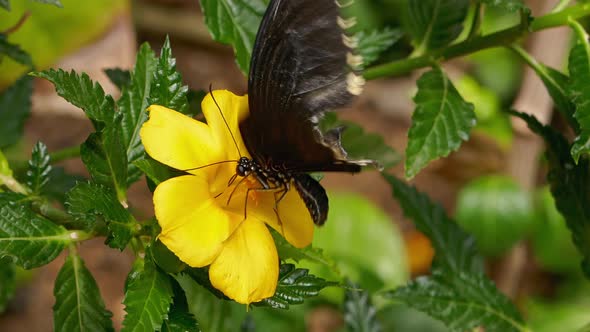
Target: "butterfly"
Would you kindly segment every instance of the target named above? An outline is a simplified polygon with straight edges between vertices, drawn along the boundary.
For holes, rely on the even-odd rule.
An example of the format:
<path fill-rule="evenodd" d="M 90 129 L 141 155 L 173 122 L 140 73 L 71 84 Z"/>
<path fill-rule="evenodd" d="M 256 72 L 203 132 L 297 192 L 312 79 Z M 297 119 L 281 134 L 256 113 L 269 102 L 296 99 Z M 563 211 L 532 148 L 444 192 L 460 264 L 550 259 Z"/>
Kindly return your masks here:
<path fill-rule="evenodd" d="M 358 42 L 344 32 L 356 23 L 354 18 L 344 19 L 339 15 L 340 8 L 352 4 L 329 0 L 271 0 L 260 25 L 253 48 L 248 82 L 249 104 L 249 115 L 239 123 L 240 131 L 252 159 L 240 157 L 236 169 L 236 174 L 242 177 L 253 176 L 261 186 L 260 190 L 271 190 L 275 192 L 275 211 L 284 195 L 294 186 L 308 209 L 314 223 L 321 226 L 325 223 L 328 211 L 328 198 L 324 189 L 309 173 L 314 172 L 360 172 L 362 166 L 377 164 L 372 160 L 348 160 L 340 140 L 343 127 L 334 128 L 324 133 L 317 127 L 324 113 L 348 104 L 353 97 L 361 93 L 364 80 L 357 72 L 362 63 L 362 58 L 353 52 Z"/>

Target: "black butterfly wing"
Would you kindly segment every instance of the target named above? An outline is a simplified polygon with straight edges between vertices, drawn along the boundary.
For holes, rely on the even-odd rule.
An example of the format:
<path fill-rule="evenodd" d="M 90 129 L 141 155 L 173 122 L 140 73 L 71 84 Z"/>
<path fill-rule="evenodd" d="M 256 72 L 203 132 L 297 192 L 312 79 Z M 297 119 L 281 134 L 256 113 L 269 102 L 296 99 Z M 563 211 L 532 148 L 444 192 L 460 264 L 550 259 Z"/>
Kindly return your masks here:
<path fill-rule="evenodd" d="M 239 125 L 246 144 L 253 157 L 262 163 L 280 162 L 288 168 L 300 171 L 325 170 L 359 171 L 361 167 L 346 160 L 346 156 L 339 144 L 339 130 L 324 136 L 317 128 L 317 123 L 323 112 L 349 103 L 352 97 L 360 91 L 360 77 L 353 73 L 349 61 L 354 57 L 343 41 L 343 31 L 339 24 L 339 8 L 335 0 L 273 0 L 269 5 L 258 32 L 252 55 L 249 79 L 249 99 L 250 115 Z"/>

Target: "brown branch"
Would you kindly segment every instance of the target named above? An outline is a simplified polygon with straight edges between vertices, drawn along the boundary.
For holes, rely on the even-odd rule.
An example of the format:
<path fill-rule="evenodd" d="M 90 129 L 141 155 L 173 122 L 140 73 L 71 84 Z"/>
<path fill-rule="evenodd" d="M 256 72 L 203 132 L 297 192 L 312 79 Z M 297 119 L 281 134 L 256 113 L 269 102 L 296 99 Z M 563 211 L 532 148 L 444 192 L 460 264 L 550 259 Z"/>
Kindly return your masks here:
<path fill-rule="evenodd" d="M 30 17 L 31 13 L 30 11 L 26 11 L 21 17 L 17 23 L 13 26 L 1 32 L 0 33 L 5 35 L 9 35 L 19 30 L 22 25 L 26 22 L 29 17 Z"/>

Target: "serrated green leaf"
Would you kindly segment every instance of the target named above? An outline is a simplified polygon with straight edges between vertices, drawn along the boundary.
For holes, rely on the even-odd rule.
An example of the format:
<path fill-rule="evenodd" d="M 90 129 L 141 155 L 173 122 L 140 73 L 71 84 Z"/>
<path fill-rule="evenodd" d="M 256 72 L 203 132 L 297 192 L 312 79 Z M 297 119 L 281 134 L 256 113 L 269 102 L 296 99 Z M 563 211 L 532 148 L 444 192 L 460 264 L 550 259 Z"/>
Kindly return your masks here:
<path fill-rule="evenodd" d="M 167 37 L 162 48 L 152 83 L 150 94 L 149 103 L 163 106 L 177 111 L 181 113 L 186 114 L 188 110 L 188 102 L 187 98 L 188 86 L 183 84 L 181 75 L 176 68 L 176 59 L 172 57 L 172 51 L 170 45 L 169 38 Z"/>
<path fill-rule="evenodd" d="M 32 150 L 32 154 L 31 158 L 28 162 L 28 169 L 26 174 L 27 178 L 27 183 L 33 194 L 39 195 L 49 180 L 49 176 L 52 168 L 50 164 L 50 157 L 45 144 L 39 141 L 35 145 Z"/>
<path fill-rule="evenodd" d="M 25 51 L 21 49 L 19 45 L 8 42 L 6 35 L 0 34 L 0 62 L 3 56 L 7 56 L 17 62 L 26 66 L 30 68 L 34 67 L 31 56 Z"/>
<path fill-rule="evenodd" d="M 127 313 L 124 319 L 123 324 L 122 332 L 134 332 L 143 331 L 150 332 L 158 330 L 162 325 L 172 301 L 173 293 L 172 286 L 167 275 L 157 269 L 151 258 L 147 255 L 143 265 L 137 264 L 135 269 L 129 273 L 134 276 L 129 279 L 123 302 Z"/>
<path fill-rule="evenodd" d="M 0 313 L 4 312 L 8 303 L 12 298 L 14 294 L 16 287 L 16 272 L 15 265 L 10 258 L 0 258 Z"/>
<path fill-rule="evenodd" d="M 144 149 L 139 134 L 142 125 L 147 119 L 147 112 L 145 111 L 149 104 L 148 100 L 157 61 L 153 52 L 147 43 L 143 43 L 138 52 L 135 67 L 131 75 L 131 79 L 128 85 L 124 86 L 122 90 L 122 95 L 117 104 L 122 117 L 120 125 L 120 131 L 122 139 L 121 144 L 124 150 L 126 157 L 127 177 L 123 183 L 130 184 L 136 181 L 140 178 L 141 174 L 133 163 L 144 154 Z"/>
<path fill-rule="evenodd" d="M 556 107 L 565 117 L 572 128 L 577 132 L 579 132 L 579 126 L 577 122 L 574 118 L 574 113 L 576 108 L 572 101 L 568 96 L 567 87 L 569 83 L 569 78 L 561 72 L 550 67 L 539 64 L 541 70 L 534 69 L 543 82 Z"/>
<path fill-rule="evenodd" d="M 56 225 L 47 219 L 34 213 L 26 203 L 26 197 L 22 195 L 11 193 L 0 193 L 0 257 L 7 256 L 14 257 L 16 264 L 26 269 L 38 267 L 49 263 L 59 255 L 66 245 L 71 242 L 70 233 L 65 228 Z"/>
<path fill-rule="evenodd" d="M 377 319 L 377 310 L 371 302 L 368 292 L 361 290 L 348 289 L 346 292 L 344 303 L 344 320 L 349 332 L 377 332 L 381 331 L 381 325 Z"/>
<path fill-rule="evenodd" d="M 463 23 L 467 15 L 470 1 L 468 0 L 423 0 L 419 1 L 407 1 L 407 14 L 406 21 L 407 29 L 413 37 L 413 43 L 416 47 L 415 54 L 421 54 L 428 50 L 435 49 L 447 45 L 459 36 L 463 28 Z"/>
<path fill-rule="evenodd" d="M 233 46 L 238 65 L 244 74 L 248 75 L 249 71 L 249 64 L 253 46 L 259 25 L 266 8 L 266 3 L 262 0 L 202 0 L 200 2 L 202 11 L 205 17 L 205 22 L 214 40 L 222 43 L 229 44 Z"/>
<path fill-rule="evenodd" d="M 588 36 L 582 27 L 577 23 L 573 25 L 577 40 L 575 45 L 571 50 L 569 56 L 569 66 L 570 80 L 569 91 L 570 97 L 576 107 L 574 116 L 579 125 L 580 131 L 574 142 L 571 152 L 574 159 L 577 163 L 581 155 L 587 155 L 590 151 L 590 46 L 588 42 Z"/>
<path fill-rule="evenodd" d="M 483 327 L 485 331 L 520 332 L 530 331 L 525 327 L 520 315 L 510 300 L 498 291 L 493 283 L 484 274 L 451 273 L 436 271 L 430 276 L 419 277 L 411 282 L 406 286 L 398 288 L 389 294 L 394 299 L 402 301 L 412 307 L 424 312 L 441 321 L 452 331 L 461 332 L 471 330 L 477 327 Z"/>
<path fill-rule="evenodd" d="M 279 281 L 274 295 L 255 304 L 267 306 L 278 309 L 288 309 L 291 304 L 302 304 L 306 298 L 317 296 L 322 289 L 328 286 L 338 285 L 337 283 L 325 280 L 310 274 L 308 269 L 301 269 L 297 268 L 292 264 L 281 264 L 279 271 Z"/>
<path fill-rule="evenodd" d="M 345 127 L 341 134 L 341 142 L 343 147 L 347 153 L 349 159 L 367 159 L 376 160 L 381 167 L 388 169 L 396 165 L 401 161 L 401 157 L 399 153 L 385 143 L 382 137 L 377 134 L 365 132 L 363 128 L 353 122 L 347 121 L 339 120 L 334 112 L 327 113 L 321 121 L 320 126 L 324 132 L 332 128 Z"/>
<path fill-rule="evenodd" d="M 568 227 L 572 233 L 574 243 L 584 258 L 582 262 L 582 269 L 588 279 L 590 276 L 590 209 L 590 193 L 587 189 L 590 184 L 590 163 L 586 157 L 580 157 L 577 164 L 569 152 L 569 144 L 563 135 L 548 126 L 544 126 L 534 117 L 527 114 L 511 111 L 510 113 L 524 120 L 532 131 L 544 139 L 547 147 L 546 155 L 549 162 L 549 169 L 547 177 L 558 210 L 564 217 Z"/>
<path fill-rule="evenodd" d="M 4 148 L 17 142 L 23 133 L 24 123 L 30 114 L 31 108 L 32 78 L 28 76 L 24 76 L 19 79 L 10 87 L 0 95 L 0 134 L 0 148 Z"/>
<path fill-rule="evenodd" d="M 58 70 L 50 69 L 45 71 L 32 73 L 31 75 L 46 79 L 53 83 L 57 93 L 67 101 L 76 106 L 82 109 L 91 120 L 108 124 L 113 121 L 115 112 L 113 99 L 110 95 L 106 95 L 100 84 L 92 81 L 86 73 L 79 75 L 73 70 L 69 72 L 59 69 Z M 95 123 L 95 127 L 100 128 L 100 126 Z"/>
<path fill-rule="evenodd" d="M 139 169 L 156 185 L 170 178 L 180 175 L 181 173 L 155 160 L 148 156 L 144 158 L 134 161 L 135 166 Z"/>
<path fill-rule="evenodd" d="M 531 11 L 522 0 L 477 0 L 488 6 L 492 7 L 496 7 L 504 9 L 510 12 L 522 11 L 526 13 L 530 13 Z"/>
<path fill-rule="evenodd" d="M 86 267 L 81 257 L 74 253 L 70 253 L 58 274 L 56 279 L 54 288 L 55 304 L 53 308 L 54 331 L 62 331 L 66 332 L 75 331 L 114 331 L 113 325 L 111 319 L 112 313 L 106 309 L 96 282 L 90 272 Z"/>
<path fill-rule="evenodd" d="M 118 116 L 114 123 L 109 124 L 101 131 L 90 134 L 88 138 L 82 145 L 80 149 L 81 158 L 88 170 L 94 180 L 99 183 L 113 188 L 120 202 L 126 202 L 127 174 L 127 158 L 125 154 L 125 146 L 121 143 L 120 128 L 118 127 L 121 117 Z"/>
<path fill-rule="evenodd" d="M 0 7 L 4 8 L 5 10 L 10 11 L 10 5 L 9 0 L 0 0 Z"/>
<path fill-rule="evenodd" d="M 468 139 L 470 129 L 475 126 L 476 122 L 473 104 L 464 101 L 451 82 L 439 67 L 423 74 L 417 82 L 418 90 L 414 100 L 417 105 L 412 117 L 412 125 L 408 133 L 409 140 L 406 150 L 405 176 L 409 178 L 414 176 L 431 161 L 446 156 L 460 147 L 461 142 Z"/>
<path fill-rule="evenodd" d="M 120 204 L 115 195 L 109 188 L 93 182 L 83 182 L 78 184 L 67 193 L 66 204 L 68 213 L 75 217 L 86 221 L 90 223 L 95 221 L 94 215 L 99 215 L 103 217 L 108 227 L 109 231 L 106 242 L 112 248 L 124 249 L 132 237 L 137 227 L 137 222 L 133 216 Z"/>
<path fill-rule="evenodd" d="M 277 249 L 280 259 L 284 261 L 290 259 L 296 262 L 300 262 L 302 259 L 313 263 L 317 263 L 327 267 L 331 270 L 338 274 L 338 269 L 334 261 L 330 258 L 325 256 L 321 248 L 315 248 L 310 245 L 303 248 L 297 248 L 292 245 L 283 237 L 273 229 L 269 228 Z"/>
<path fill-rule="evenodd" d="M 483 260 L 477 252 L 474 238 L 466 233 L 453 221 L 447 216 L 442 206 L 431 201 L 428 196 L 391 175 L 382 174 L 392 187 L 394 195 L 398 201 L 406 217 L 410 218 L 418 229 L 430 239 L 436 253 L 433 263 L 433 268 L 439 268 L 445 271 L 464 271 L 476 274 L 483 273 Z"/>
<path fill-rule="evenodd" d="M 193 315 L 188 310 L 188 305 L 185 293 L 177 281 L 170 277 L 169 279 L 171 282 L 173 290 L 173 302 L 168 313 L 168 317 L 164 322 L 161 329 L 162 332 L 200 332 L 201 330 L 197 321 Z"/>
<path fill-rule="evenodd" d="M 49 4 L 53 5 L 59 8 L 63 8 L 63 6 L 59 0 L 34 0 L 34 1 L 42 3 Z"/>
<path fill-rule="evenodd" d="M 394 29 L 386 27 L 380 30 L 374 30 L 369 32 L 363 31 L 356 33 L 354 36 L 359 42 L 357 49 L 363 59 L 363 66 L 367 66 L 376 61 L 381 53 L 389 48 L 397 42 L 403 36 L 403 32 L 399 29 Z"/>
<path fill-rule="evenodd" d="M 130 71 L 119 68 L 106 68 L 108 69 L 104 69 L 104 72 L 112 83 L 116 85 L 119 90 L 121 90 L 126 86 L 130 84 L 131 80 L 131 75 Z"/>

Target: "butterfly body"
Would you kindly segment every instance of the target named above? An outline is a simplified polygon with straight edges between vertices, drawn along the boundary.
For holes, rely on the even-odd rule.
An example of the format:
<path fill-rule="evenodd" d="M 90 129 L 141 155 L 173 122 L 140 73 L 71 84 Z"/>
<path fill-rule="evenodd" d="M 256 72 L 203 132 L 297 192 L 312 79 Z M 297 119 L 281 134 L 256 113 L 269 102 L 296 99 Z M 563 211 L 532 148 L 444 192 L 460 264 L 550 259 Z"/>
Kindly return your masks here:
<path fill-rule="evenodd" d="M 249 97 L 249 114 L 239 125 L 244 142 L 253 159 L 241 158 L 235 172 L 241 176 L 253 176 L 261 186 L 260 190 L 276 190 L 277 205 L 291 187 L 295 187 L 310 213 L 315 224 L 322 225 L 326 220 L 328 208 L 328 198 L 322 185 L 306 173 L 328 171 L 357 173 L 362 166 L 375 163 L 371 160 L 349 160 L 339 140 L 343 128 L 335 128 L 324 133 L 318 127 L 319 120 L 325 112 L 348 104 L 354 96 L 360 93 L 363 80 L 356 72 L 359 60 L 351 48 L 356 43 L 346 35 L 343 29 L 352 24 L 339 16 L 340 4 L 332 0 L 272 0 L 262 20 L 253 49 L 248 85 Z"/>

